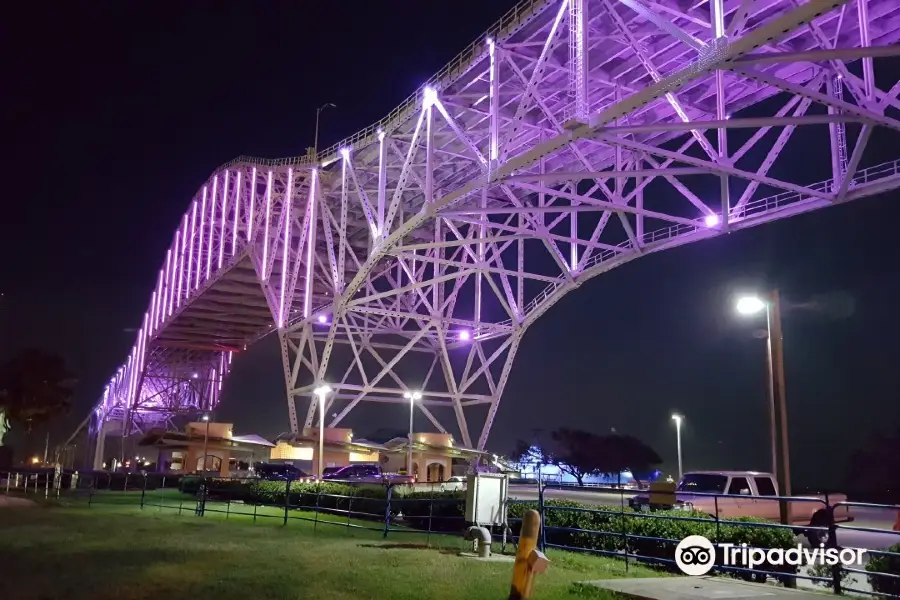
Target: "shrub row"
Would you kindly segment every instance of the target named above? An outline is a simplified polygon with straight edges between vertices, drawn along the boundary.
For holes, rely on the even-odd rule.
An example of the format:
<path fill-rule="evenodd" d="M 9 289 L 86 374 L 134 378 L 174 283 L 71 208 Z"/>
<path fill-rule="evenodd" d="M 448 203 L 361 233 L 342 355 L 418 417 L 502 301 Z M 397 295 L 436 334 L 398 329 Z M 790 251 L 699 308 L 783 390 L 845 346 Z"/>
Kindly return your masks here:
<path fill-rule="evenodd" d="M 291 482 L 259 480 L 249 481 L 239 481 L 210 479 L 206 481 L 208 499 L 239 501 L 250 504 L 281 506 L 349 515 L 355 518 L 383 520 L 388 507 L 387 487 L 377 485 L 357 486 L 334 482 L 313 483 L 305 482 Z M 393 520 L 418 529 L 442 531 L 459 531 L 463 528 L 464 492 L 423 492 L 409 491 L 402 487 L 395 487 L 391 494 L 390 513 Z M 180 488 L 184 493 L 197 494 L 203 479 L 196 477 L 182 480 Z"/>
<path fill-rule="evenodd" d="M 870 556 L 865 568 L 869 573 L 868 578 L 873 590 L 889 597 L 900 597 L 900 575 L 900 556 L 892 555 L 874 554 Z M 900 554 L 900 542 L 890 547 L 886 551 L 891 553 Z M 884 576 L 885 573 L 896 576 L 894 577 Z"/>
<path fill-rule="evenodd" d="M 545 539 L 548 544 L 603 553 L 628 553 L 651 559 L 673 560 L 678 542 L 689 535 L 701 535 L 715 542 L 739 545 L 745 543 L 749 546 L 761 548 L 795 548 L 794 536 L 791 530 L 756 525 L 769 523 L 763 519 L 743 518 L 730 519 L 747 525 L 718 524 L 709 516 L 697 512 L 673 511 L 657 511 L 650 513 L 637 513 L 627 509 L 623 513 L 619 507 L 592 506 L 568 500 L 554 499 L 545 501 L 544 521 Z M 520 519 L 526 510 L 538 508 L 535 502 L 510 504 L 509 519 Z M 764 565 L 761 569 L 776 572 L 793 572 L 792 567 L 779 567 Z M 510 524 L 514 535 L 518 535 L 519 521 Z M 678 570 L 673 563 L 661 563 L 671 570 Z M 689 517 L 696 520 L 677 519 L 672 517 Z"/>

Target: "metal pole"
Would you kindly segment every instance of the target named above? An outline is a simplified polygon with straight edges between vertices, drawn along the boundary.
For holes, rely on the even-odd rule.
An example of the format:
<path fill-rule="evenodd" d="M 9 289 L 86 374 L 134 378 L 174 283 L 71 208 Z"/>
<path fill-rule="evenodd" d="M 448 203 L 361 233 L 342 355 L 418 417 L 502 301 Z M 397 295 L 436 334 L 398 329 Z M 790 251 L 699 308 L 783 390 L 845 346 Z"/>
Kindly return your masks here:
<path fill-rule="evenodd" d="M 771 294 L 768 312 L 770 358 L 773 376 L 773 413 L 778 422 L 776 429 L 777 439 L 780 444 L 780 452 L 776 453 L 779 461 L 777 476 L 779 487 L 779 495 L 784 496 L 791 496 L 788 421 L 786 405 L 784 363 L 783 348 L 783 335 L 781 326 L 780 303 L 779 291 L 775 290 Z M 791 520 L 791 508 L 788 502 L 783 501 L 779 503 L 780 509 L 780 519 L 782 524 L 789 524 Z"/>
<path fill-rule="evenodd" d="M 678 465 L 679 481 L 683 476 L 682 450 L 681 437 L 681 418 L 677 418 L 676 421 L 677 453 L 678 461 Z"/>
<path fill-rule="evenodd" d="M 316 117 L 314 139 L 314 144 L 313 148 L 314 154 L 318 152 L 318 144 L 319 124 L 321 112 L 325 109 L 331 107 L 337 108 L 333 103 L 327 103 L 317 108 Z"/>
<path fill-rule="evenodd" d="M 204 420 L 206 420 L 206 424 L 204 440 L 203 455 L 203 474 L 205 475 L 207 468 L 206 460 L 208 455 L 208 442 L 209 426 L 210 422 L 208 417 Z"/>
<path fill-rule="evenodd" d="M 409 418 L 408 443 L 407 470 L 407 476 L 413 476 L 413 454 L 412 450 L 413 440 L 414 414 L 414 404 L 415 400 L 413 394 L 409 394 L 410 411 Z"/>
<path fill-rule="evenodd" d="M 320 482 L 323 478 L 324 466 L 324 427 L 325 405 L 325 394 L 319 394 L 318 398 L 319 404 L 319 434 L 318 457 L 318 478 Z"/>

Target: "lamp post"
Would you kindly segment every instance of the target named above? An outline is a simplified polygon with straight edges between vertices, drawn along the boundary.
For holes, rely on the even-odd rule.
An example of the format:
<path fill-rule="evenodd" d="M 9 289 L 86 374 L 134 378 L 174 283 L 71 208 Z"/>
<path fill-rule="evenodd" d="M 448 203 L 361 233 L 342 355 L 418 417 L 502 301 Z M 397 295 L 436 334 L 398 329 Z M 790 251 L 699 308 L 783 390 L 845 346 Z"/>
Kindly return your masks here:
<path fill-rule="evenodd" d="M 327 395 L 332 392 L 332 388 L 326 384 L 322 384 L 314 390 L 319 406 L 319 431 L 318 454 L 318 480 L 322 482 L 324 467 L 324 430 L 325 402 Z"/>
<path fill-rule="evenodd" d="M 336 105 L 332 103 L 327 103 L 317 108 L 316 113 L 315 131 L 314 138 L 314 146 L 313 148 L 314 154 L 317 153 L 318 147 L 318 140 L 319 126 L 320 116 L 323 110 L 330 107 L 332 108 L 336 108 Z"/>
<path fill-rule="evenodd" d="M 675 421 L 676 427 L 677 451 L 679 481 L 683 476 L 682 448 L 681 437 L 681 425 L 683 420 L 683 416 L 678 414 L 673 414 L 671 418 Z"/>
<path fill-rule="evenodd" d="M 780 496 L 791 496 L 788 421 L 786 406 L 783 348 L 783 336 L 781 324 L 781 308 L 780 295 L 776 289 L 765 296 L 747 296 L 737 299 L 736 310 L 743 315 L 753 315 L 765 311 L 767 324 L 767 361 L 769 386 L 770 436 L 772 469 L 777 478 Z M 786 501 L 780 501 L 780 519 L 782 524 L 790 524 L 790 507 Z"/>
<path fill-rule="evenodd" d="M 408 391 L 403 394 L 405 399 L 409 400 L 410 409 L 409 422 L 408 445 L 407 468 L 407 473 L 409 476 L 413 476 L 413 461 L 412 456 L 414 416 L 414 410 L 415 402 L 422 398 L 422 393 L 418 391 Z"/>
<path fill-rule="evenodd" d="M 203 452 L 203 464 L 202 473 L 204 476 L 207 470 L 206 461 L 208 454 L 208 442 L 209 432 L 210 418 L 209 414 L 203 414 L 202 419 L 205 423 L 205 430 Z"/>

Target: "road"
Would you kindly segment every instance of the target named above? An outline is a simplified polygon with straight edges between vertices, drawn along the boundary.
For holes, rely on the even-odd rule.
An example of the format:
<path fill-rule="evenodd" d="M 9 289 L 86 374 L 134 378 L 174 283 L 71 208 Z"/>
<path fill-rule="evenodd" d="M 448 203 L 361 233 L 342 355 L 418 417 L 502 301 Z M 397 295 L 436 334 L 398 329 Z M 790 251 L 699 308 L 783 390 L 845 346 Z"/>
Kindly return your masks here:
<path fill-rule="evenodd" d="M 900 542 L 900 532 L 892 532 L 891 528 L 896 521 L 897 515 L 892 511 L 867 507 L 851 507 L 851 514 L 854 518 L 853 522 L 838 527 L 838 544 L 843 547 L 870 549 L 883 549 Z M 625 491 L 621 494 L 607 491 L 594 491 L 582 489 L 548 488 L 545 491 L 545 498 L 562 499 L 597 505 L 620 506 L 624 500 L 626 511 L 628 498 L 637 494 L 632 491 Z M 535 486 L 517 485 L 509 485 L 510 498 L 525 500 L 537 500 L 537 491 Z M 857 527 L 884 530 L 881 532 L 855 531 Z"/>

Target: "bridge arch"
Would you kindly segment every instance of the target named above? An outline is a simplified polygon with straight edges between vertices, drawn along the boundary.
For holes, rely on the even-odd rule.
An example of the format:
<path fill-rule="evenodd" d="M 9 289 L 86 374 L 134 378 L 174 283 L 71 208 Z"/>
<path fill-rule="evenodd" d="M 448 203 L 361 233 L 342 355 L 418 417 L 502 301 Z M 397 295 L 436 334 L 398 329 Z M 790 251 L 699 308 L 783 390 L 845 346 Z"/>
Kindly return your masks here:
<path fill-rule="evenodd" d="M 276 160 L 241 157 L 219 169 L 199 191 L 173 239 L 134 350 L 112 379 L 92 418 L 96 432 L 114 422 L 127 432 L 181 412 L 208 410 L 216 404 L 233 355 L 263 335 L 279 334 L 291 430 L 313 425 L 318 408 L 336 426 L 361 402 L 408 403 L 403 394 L 416 388 L 424 393 L 413 409 L 441 432 L 452 431 L 465 446 L 484 447 L 522 336 L 536 319 L 586 280 L 641 256 L 893 189 L 900 185 L 900 163 L 866 160 L 872 130 L 899 131 L 897 84 L 885 91 L 876 86 L 872 57 L 898 54 L 900 4 L 891 0 L 847 0 L 747 7 L 741 0 L 714 0 L 687 13 L 669 1 L 612 3 L 607 0 L 526 0 L 385 119 L 319 155 Z M 822 182 L 794 180 L 782 165 L 798 130 L 822 130 Z M 325 382 L 334 390 L 319 408 L 314 390 Z M 476 438 L 469 432 L 472 415 L 482 422 Z M 297 416 L 297 401 L 307 401 L 305 420 Z"/>

